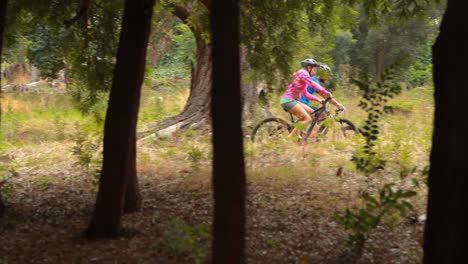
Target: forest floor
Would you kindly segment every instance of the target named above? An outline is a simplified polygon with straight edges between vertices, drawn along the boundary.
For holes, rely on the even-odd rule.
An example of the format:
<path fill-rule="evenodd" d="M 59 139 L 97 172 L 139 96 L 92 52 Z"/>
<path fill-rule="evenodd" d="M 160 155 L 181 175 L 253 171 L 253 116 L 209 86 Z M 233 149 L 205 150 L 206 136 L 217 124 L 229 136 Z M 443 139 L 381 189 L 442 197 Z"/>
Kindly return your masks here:
<path fill-rule="evenodd" d="M 77 168 L 70 153 L 72 145 L 63 143 L 38 145 L 34 149 L 22 148 L 1 157 L 1 160 L 33 165 L 17 169 L 19 175 L 11 179 L 12 192 L 8 197 L 7 213 L 0 221 L 0 263 L 192 263 L 203 262 L 210 253 L 210 230 L 213 204 L 210 177 L 210 162 L 206 160 L 195 165 L 185 159 L 180 163 L 177 158 L 164 163 L 162 152 L 152 149 L 153 145 L 141 146 L 139 159 L 154 159 L 140 162 L 139 170 L 141 191 L 143 196 L 143 211 L 124 216 L 123 225 L 127 231 L 121 238 L 107 240 L 87 240 L 81 234 L 88 224 L 93 207 L 96 190 L 90 177 Z M 351 263 L 344 242 L 348 234 L 334 219 L 335 212 L 355 203 L 365 180 L 353 171 L 345 169 L 338 177 L 336 167 L 320 167 L 313 173 L 287 166 L 288 161 L 276 158 L 273 165 L 267 158 L 247 157 L 248 178 L 246 251 L 248 263 Z M 357 263 L 421 263 L 423 224 L 416 219 L 425 211 L 424 195 L 420 195 L 413 203 L 415 207 L 408 217 L 400 219 L 396 226 L 380 225 L 371 234 Z M 292 150 L 305 153 L 315 147 L 324 158 L 328 152 L 317 146 L 291 146 Z M 165 146 L 165 151 L 182 143 L 169 141 Z M 350 155 L 348 150 L 334 150 L 340 155 Z M 327 160 L 320 161 L 329 164 Z"/>
<path fill-rule="evenodd" d="M 45 92 L 41 94 L 6 94 L 2 101 L 2 122 L 0 154 L 0 181 L 13 172 L 14 176 L 0 189 L 7 204 L 7 210 L 0 222 L 0 264 L 53 263 L 205 263 L 210 255 L 210 233 L 213 211 L 213 199 L 211 181 L 211 136 L 191 131 L 170 138 L 151 138 L 139 141 L 137 166 L 143 203 L 142 211 L 124 216 L 122 223 L 126 231 L 121 237 L 109 240 L 87 240 L 82 235 L 90 220 L 97 190 L 95 174 L 100 169 L 101 137 L 102 127 L 96 126 L 93 120 L 102 120 L 106 99 L 85 117 L 72 107 L 69 96 Z M 375 149 L 387 162 L 384 169 L 367 178 L 357 170 L 350 158 L 363 142 L 319 142 L 302 145 L 285 142 L 258 146 L 245 139 L 245 149 L 247 180 L 247 198 L 246 249 L 247 263 L 352 263 L 351 255 L 345 244 L 349 232 L 336 221 L 335 214 L 344 212 L 345 208 L 362 208 L 362 193 L 374 195 L 384 184 L 395 183 L 395 189 L 416 190 L 418 195 L 409 199 L 414 208 L 405 218 L 396 213 L 391 214 L 371 232 L 356 263 L 421 263 L 422 255 L 423 220 L 426 204 L 425 180 L 431 141 L 433 104 L 431 88 L 417 88 L 404 92 L 391 102 L 396 112 L 381 119 L 379 142 Z M 140 113 L 139 130 L 146 131 L 145 125 L 180 111 L 188 95 L 187 89 L 145 89 Z M 357 95 L 341 96 L 348 110 L 345 116 L 361 126 L 365 120 L 366 114 L 359 111 Z M 273 115 L 280 116 L 285 114 L 279 107 L 272 108 Z M 255 119 L 245 126 L 247 135 L 252 125 L 259 121 Z M 419 187 L 412 185 L 415 181 L 420 182 Z"/>

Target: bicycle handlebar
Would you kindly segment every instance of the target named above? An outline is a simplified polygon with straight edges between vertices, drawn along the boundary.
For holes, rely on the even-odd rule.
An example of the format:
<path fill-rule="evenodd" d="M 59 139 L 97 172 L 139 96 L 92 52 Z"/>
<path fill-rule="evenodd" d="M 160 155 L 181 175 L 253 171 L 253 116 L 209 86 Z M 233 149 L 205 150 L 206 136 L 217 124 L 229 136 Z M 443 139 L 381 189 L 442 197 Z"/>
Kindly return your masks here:
<path fill-rule="evenodd" d="M 329 97 L 321 101 L 322 106 L 326 107 L 325 106 L 327 102 L 328 103 L 331 99 L 331 97 Z"/>

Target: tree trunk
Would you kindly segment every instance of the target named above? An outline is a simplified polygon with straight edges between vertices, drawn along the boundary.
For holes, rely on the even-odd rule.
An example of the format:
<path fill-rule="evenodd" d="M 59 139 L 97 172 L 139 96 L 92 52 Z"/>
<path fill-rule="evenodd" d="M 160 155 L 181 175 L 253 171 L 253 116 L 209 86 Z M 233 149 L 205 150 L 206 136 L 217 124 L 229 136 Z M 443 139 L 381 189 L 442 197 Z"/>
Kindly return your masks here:
<path fill-rule="evenodd" d="M 466 103 L 468 99 L 468 83 L 465 75 L 467 68 L 464 63 L 468 58 L 466 50 L 468 46 L 468 27 L 465 16 L 468 9 L 467 1 L 448 0 L 448 6 L 442 22 L 439 35 L 433 47 L 433 71 L 435 90 L 435 108 L 434 129 L 430 162 L 428 202 L 424 241 L 424 263 L 468 263 L 468 259 L 465 241 L 467 237 L 466 230 L 468 209 L 466 196 L 467 184 L 466 177 L 468 170 L 467 154 L 468 144 L 468 138 L 465 134 L 468 130 L 468 122 L 466 118 Z"/>
<path fill-rule="evenodd" d="M 183 129 L 194 123 L 198 122 L 204 119 L 208 119 L 210 112 L 210 102 L 211 98 L 210 89 L 212 82 L 211 46 L 198 36 L 196 32 L 194 32 L 196 40 L 196 63 L 192 69 L 190 90 L 190 94 L 187 102 L 182 112 L 177 115 L 164 120 L 159 126 L 160 129 L 172 126 L 177 126 L 178 129 Z"/>
<path fill-rule="evenodd" d="M 239 4 L 237 0 L 212 1 L 212 10 L 210 14 L 213 49 L 213 78 L 212 95 L 213 153 L 213 178 L 214 200 L 214 219 L 212 253 L 212 263 L 220 263 L 224 264 L 235 263 L 245 263 L 244 253 L 245 217 L 245 168 L 243 152 L 243 137 L 241 128 L 242 120 L 242 112 L 240 82 L 239 33 Z"/>
<path fill-rule="evenodd" d="M 124 209 L 124 213 L 131 213 L 136 212 L 141 210 L 142 204 L 142 199 L 139 187 L 136 166 L 136 144 L 132 144 L 131 149 L 129 154 L 130 156 L 130 162 L 128 174 L 128 179 L 125 197 Z M 132 137 L 131 142 L 136 142 L 136 134 L 133 134 Z"/>
<path fill-rule="evenodd" d="M 138 198 L 138 194 L 128 192 L 137 191 L 135 163 L 136 153 L 136 128 L 140 97 L 145 65 L 146 51 L 149 35 L 154 0 L 126 0 L 116 64 L 114 74 L 105 123 L 104 138 L 103 167 L 94 212 L 89 226 L 86 232 L 88 236 L 105 238 L 119 236 L 121 229 L 121 216 L 124 209 L 134 208 L 134 204 L 127 205 L 128 200 L 134 199 L 133 195 Z"/>

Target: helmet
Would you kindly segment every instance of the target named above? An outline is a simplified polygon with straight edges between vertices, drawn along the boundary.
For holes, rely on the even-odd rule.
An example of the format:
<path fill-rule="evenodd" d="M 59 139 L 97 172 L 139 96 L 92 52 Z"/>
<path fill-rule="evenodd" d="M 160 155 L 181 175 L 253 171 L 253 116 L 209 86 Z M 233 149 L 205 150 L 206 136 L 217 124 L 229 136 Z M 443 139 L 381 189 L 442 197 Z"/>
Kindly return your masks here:
<path fill-rule="evenodd" d="M 301 65 L 302 67 L 311 66 L 319 66 L 319 64 L 313 59 L 308 58 L 310 59 L 306 59 L 302 61 L 301 60 Z"/>
<path fill-rule="evenodd" d="M 326 65 L 320 65 L 316 73 L 320 81 L 321 78 L 321 82 L 329 80 L 331 76 L 332 72 L 330 68 Z"/>
<path fill-rule="evenodd" d="M 320 69 L 322 69 L 331 73 L 331 71 L 330 67 L 329 67 L 326 65 L 320 65 L 320 67 L 319 65 Z"/>

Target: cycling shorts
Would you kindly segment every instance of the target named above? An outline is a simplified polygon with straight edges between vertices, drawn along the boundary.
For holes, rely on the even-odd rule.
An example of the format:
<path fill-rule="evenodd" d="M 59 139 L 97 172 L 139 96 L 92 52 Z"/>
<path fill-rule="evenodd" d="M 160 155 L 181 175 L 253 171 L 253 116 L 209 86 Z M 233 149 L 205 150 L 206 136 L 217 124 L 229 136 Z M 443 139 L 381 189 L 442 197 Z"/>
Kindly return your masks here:
<path fill-rule="evenodd" d="M 289 99 L 285 98 L 281 98 L 280 103 L 283 109 L 288 112 L 299 102 L 297 100 Z"/>

